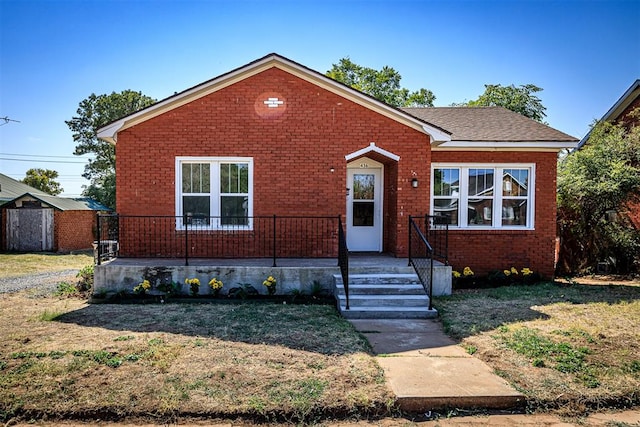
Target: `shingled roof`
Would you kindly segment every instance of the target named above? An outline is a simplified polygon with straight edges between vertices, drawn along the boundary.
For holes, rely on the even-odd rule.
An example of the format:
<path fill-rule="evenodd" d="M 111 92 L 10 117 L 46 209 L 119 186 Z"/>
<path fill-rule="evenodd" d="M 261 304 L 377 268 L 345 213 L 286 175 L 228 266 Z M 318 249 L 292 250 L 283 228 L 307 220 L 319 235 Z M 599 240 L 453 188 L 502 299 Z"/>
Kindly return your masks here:
<path fill-rule="evenodd" d="M 483 142 L 577 142 L 578 139 L 502 107 L 428 107 L 424 108 L 402 108 L 402 110 L 416 117 L 452 132 L 451 138 L 452 142 L 456 141 Z"/>

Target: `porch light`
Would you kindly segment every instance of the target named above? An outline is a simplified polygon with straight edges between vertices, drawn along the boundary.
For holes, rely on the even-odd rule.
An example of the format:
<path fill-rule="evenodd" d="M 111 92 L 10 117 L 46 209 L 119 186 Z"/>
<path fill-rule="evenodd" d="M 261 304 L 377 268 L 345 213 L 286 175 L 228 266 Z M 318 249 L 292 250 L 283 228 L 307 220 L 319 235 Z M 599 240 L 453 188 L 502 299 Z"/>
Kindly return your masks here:
<path fill-rule="evenodd" d="M 419 183 L 418 179 L 414 177 L 411 181 L 411 185 L 413 188 L 417 188 L 419 184 Z"/>

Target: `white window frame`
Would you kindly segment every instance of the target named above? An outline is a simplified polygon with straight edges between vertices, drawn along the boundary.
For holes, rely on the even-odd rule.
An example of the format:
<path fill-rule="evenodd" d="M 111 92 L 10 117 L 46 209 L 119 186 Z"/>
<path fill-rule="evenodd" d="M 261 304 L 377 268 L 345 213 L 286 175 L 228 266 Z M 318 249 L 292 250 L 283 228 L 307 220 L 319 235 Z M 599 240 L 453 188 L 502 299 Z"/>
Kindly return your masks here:
<path fill-rule="evenodd" d="M 534 163 L 444 163 L 432 163 L 431 168 L 430 214 L 434 216 L 434 193 L 435 169 L 459 169 L 459 174 L 458 219 L 458 225 L 449 225 L 449 229 L 474 230 L 535 230 L 535 193 L 536 171 Z M 502 177 L 504 169 L 527 169 L 529 173 L 529 178 L 527 196 L 527 225 L 502 225 Z M 494 190 L 491 225 L 468 225 L 468 183 L 469 169 L 494 169 Z"/>
<path fill-rule="evenodd" d="M 183 214 L 182 167 L 183 163 L 208 163 L 210 166 L 210 217 L 218 217 L 217 221 L 212 221 L 207 225 L 189 226 L 189 229 L 196 228 L 199 230 L 253 230 L 253 157 L 190 157 L 182 156 L 175 158 L 175 204 L 176 216 L 182 218 Z M 220 165 L 228 163 L 243 163 L 248 164 L 248 205 L 247 210 L 248 220 L 246 225 L 229 225 L 221 224 L 219 217 L 221 216 L 220 209 L 221 192 L 220 179 Z M 176 220 L 176 230 L 185 230 L 185 225 L 182 219 Z"/>

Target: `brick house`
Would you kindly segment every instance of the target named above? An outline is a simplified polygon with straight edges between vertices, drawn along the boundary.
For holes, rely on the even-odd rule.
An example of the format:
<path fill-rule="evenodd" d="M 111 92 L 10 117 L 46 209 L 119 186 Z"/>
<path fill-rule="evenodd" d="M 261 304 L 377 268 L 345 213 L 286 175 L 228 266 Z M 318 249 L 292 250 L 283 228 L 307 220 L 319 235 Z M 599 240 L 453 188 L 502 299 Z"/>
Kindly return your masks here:
<path fill-rule="evenodd" d="M 640 79 L 637 79 L 608 111 L 604 115 L 600 121 L 608 121 L 614 123 L 622 123 L 629 127 L 640 125 L 640 117 L 630 114 L 635 110 L 640 111 Z M 631 200 L 626 206 L 619 209 L 619 213 L 629 218 L 631 222 L 636 229 L 640 229 L 640 200 Z M 582 138 L 578 145 L 578 149 L 587 144 L 591 131 Z"/>
<path fill-rule="evenodd" d="M 96 223 L 96 213 L 109 211 L 109 209 L 90 199 L 77 198 L 77 199 L 54 196 L 50 195 L 0 173 L 0 249 L 9 251 L 30 252 L 51 251 L 64 253 L 79 250 L 91 249 L 95 239 Z"/>
<path fill-rule="evenodd" d="M 449 218 L 449 263 L 457 270 L 469 265 L 478 274 L 508 267 L 528 267 L 548 277 L 553 275 L 556 231 L 556 152 L 577 146 L 575 138 L 500 107 L 474 108 L 394 108 L 280 55 L 271 54 L 175 95 L 99 129 L 98 137 L 116 146 L 117 208 L 120 221 L 120 255 L 125 257 L 150 256 L 144 248 L 156 241 L 152 256 L 167 256 L 180 250 L 172 239 L 189 227 L 199 228 L 210 247 L 232 227 L 258 241 L 258 216 L 340 217 L 344 222 L 350 252 L 383 252 L 399 257 L 408 256 L 408 216 L 445 215 Z M 122 219 L 127 216 L 149 217 L 147 225 L 127 226 Z M 157 228 L 161 216 L 172 217 L 170 224 Z M 191 254 L 216 258 L 221 253 Z"/>

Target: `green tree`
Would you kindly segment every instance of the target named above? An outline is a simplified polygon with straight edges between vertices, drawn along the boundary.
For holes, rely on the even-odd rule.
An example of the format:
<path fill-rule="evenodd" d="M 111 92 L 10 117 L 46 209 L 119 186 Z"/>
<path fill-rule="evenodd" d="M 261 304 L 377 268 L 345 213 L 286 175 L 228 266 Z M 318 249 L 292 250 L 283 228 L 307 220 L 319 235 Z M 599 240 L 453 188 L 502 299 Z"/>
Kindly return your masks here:
<path fill-rule="evenodd" d="M 55 181 L 59 175 L 57 171 L 53 170 L 37 168 L 31 168 L 26 173 L 26 175 L 22 182 L 48 194 L 55 195 L 62 193 L 63 189 L 59 182 Z"/>
<path fill-rule="evenodd" d="M 115 208 L 115 150 L 114 146 L 97 138 L 97 130 L 103 126 L 155 103 L 154 99 L 132 90 L 125 90 L 119 93 L 97 95 L 93 94 L 80 102 L 76 114 L 72 119 L 65 122 L 72 132 L 73 139 L 76 144 L 74 155 L 92 154 L 94 156 L 85 167 L 83 176 L 91 181 L 90 185 L 83 190 L 84 195 L 92 197 L 109 207 Z"/>
<path fill-rule="evenodd" d="M 640 126 L 631 127 L 607 122 L 594 124 L 587 143 L 579 150 L 570 154 L 560 162 L 558 174 L 558 216 L 562 241 L 559 267 L 565 271 L 575 273 L 592 271 L 599 261 L 611 262 L 619 273 L 628 273 L 640 267 L 640 230 L 635 230 L 624 213 L 629 203 L 640 201 Z M 636 113 L 640 119 L 640 109 L 636 109 Z"/>
<path fill-rule="evenodd" d="M 543 106 L 541 101 L 535 94 L 542 91 L 544 89 L 532 84 L 527 84 L 517 87 L 514 85 L 504 86 L 500 85 L 488 84 L 485 87 L 485 92 L 476 99 L 465 103 L 454 105 L 483 106 L 501 106 L 530 118 L 539 122 L 543 122 L 545 115 L 546 107 Z"/>
<path fill-rule="evenodd" d="M 411 92 L 407 89 L 400 86 L 401 75 L 393 68 L 385 66 L 380 70 L 364 67 L 354 63 L 347 57 L 339 60 L 338 64 L 332 64 L 332 68 L 326 72 L 327 76 L 362 92 L 372 96 L 377 99 L 395 107 L 423 107 L 432 106 L 435 99 L 434 95 L 430 90 L 422 88 L 417 91 Z"/>

